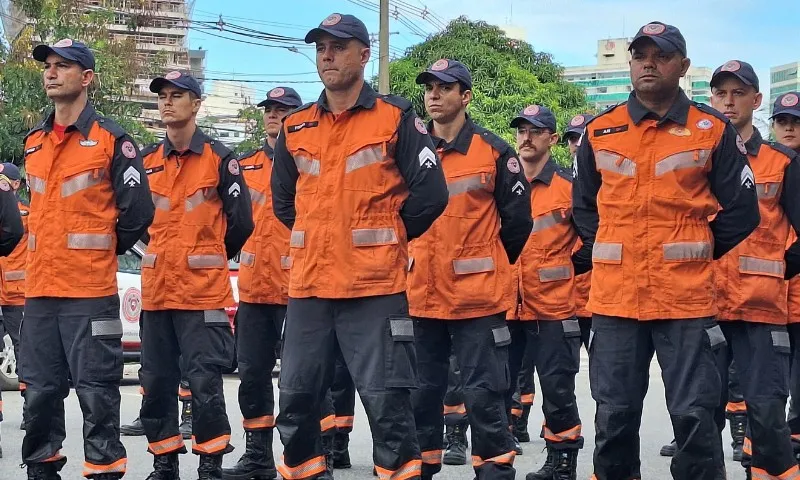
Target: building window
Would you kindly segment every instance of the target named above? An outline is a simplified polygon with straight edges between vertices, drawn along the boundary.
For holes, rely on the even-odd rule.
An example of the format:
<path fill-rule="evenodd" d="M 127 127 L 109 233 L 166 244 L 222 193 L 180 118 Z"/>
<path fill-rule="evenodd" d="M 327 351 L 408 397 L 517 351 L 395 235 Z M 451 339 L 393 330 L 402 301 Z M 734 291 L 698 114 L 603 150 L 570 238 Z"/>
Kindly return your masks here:
<path fill-rule="evenodd" d="M 692 83 L 692 89 L 705 89 L 710 88 L 710 82 L 708 81 L 695 81 L 693 82 Z"/>
<path fill-rule="evenodd" d="M 787 69 L 778 71 L 771 74 L 772 83 L 775 83 L 797 79 L 798 69 L 795 67 Z"/>

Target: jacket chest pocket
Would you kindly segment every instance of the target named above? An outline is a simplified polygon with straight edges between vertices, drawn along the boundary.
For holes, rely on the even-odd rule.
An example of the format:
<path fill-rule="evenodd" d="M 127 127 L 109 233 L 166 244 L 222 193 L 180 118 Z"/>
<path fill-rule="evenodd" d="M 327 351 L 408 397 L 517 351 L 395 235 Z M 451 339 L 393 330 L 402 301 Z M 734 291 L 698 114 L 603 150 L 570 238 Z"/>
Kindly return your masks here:
<path fill-rule="evenodd" d="M 447 186 L 449 194 L 449 200 L 448 205 L 443 215 L 451 217 L 461 218 L 478 219 L 484 215 L 486 202 L 492 200 L 495 184 L 495 172 L 486 169 L 484 170 L 447 177 Z"/>
<path fill-rule="evenodd" d="M 758 229 L 763 231 L 772 229 L 779 220 L 785 218 L 783 215 L 779 216 L 776 213 L 781 210 L 776 209 L 779 203 L 782 190 L 782 178 L 756 178 L 756 188 L 761 214 L 761 220 L 759 224 Z"/>
<path fill-rule="evenodd" d="M 296 195 L 299 196 L 316 194 L 322 167 L 321 163 L 319 150 L 314 147 L 309 149 L 300 149 L 292 153 L 299 176 L 296 185 Z"/>
<path fill-rule="evenodd" d="M 390 145 L 386 142 L 379 140 L 371 140 L 366 143 L 362 142 L 347 149 L 344 161 L 344 179 L 343 186 L 345 190 L 361 192 L 384 193 L 386 181 L 384 171 L 390 161 L 389 154 Z"/>
<path fill-rule="evenodd" d="M 187 224 L 198 226 L 208 226 L 213 225 L 219 213 L 219 203 L 220 199 L 217 189 L 217 179 L 207 178 L 193 183 L 186 190 L 184 204 L 185 220 Z"/>
<path fill-rule="evenodd" d="M 108 170 L 106 157 L 94 157 L 80 165 L 76 165 L 66 169 L 61 176 L 61 183 L 59 193 L 64 210 L 74 212 L 84 212 L 89 211 L 93 212 L 104 211 L 111 206 L 111 186 L 108 180 L 110 172 Z"/>
<path fill-rule="evenodd" d="M 603 149 L 595 152 L 595 159 L 596 169 L 601 173 L 602 183 L 598 196 L 603 197 L 627 200 L 634 197 L 637 181 L 637 166 L 636 162 L 626 156 L 627 155 Z"/>
<path fill-rule="evenodd" d="M 779 296 L 778 292 L 784 291 L 786 285 L 784 280 L 785 264 L 782 258 L 761 258 L 754 256 L 747 256 L 741 255 L 739 259 L 739 273 L 741 282 L 739 292 L 742 301 L 746 301 L 749 306 L 766 310 L 774 310 Z"/>
<path fill-rule="evenodd" d="M 703 148 L 689 149 L 671 154 L 656 160 L 654 167 L 655 188 L 653 190 L 653 195 L 661 198 L 690 200 L 699 197 L 707 187 L 707 177 L 708 166 L 712 153 L 712 148 Z"/>

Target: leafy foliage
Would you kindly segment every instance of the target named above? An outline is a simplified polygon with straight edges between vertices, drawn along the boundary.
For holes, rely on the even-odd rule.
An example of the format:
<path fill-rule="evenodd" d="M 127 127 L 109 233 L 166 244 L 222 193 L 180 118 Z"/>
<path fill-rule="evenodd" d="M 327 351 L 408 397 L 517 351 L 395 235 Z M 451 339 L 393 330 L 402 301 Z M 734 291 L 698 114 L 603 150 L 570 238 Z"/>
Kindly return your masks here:
<path fill-rule="evenodd" d="M 264 115 L 263 109 L 255 106 L 249 106 L 239 111 L 239 118 L 246 121 L 247 126 L 245 133 L 246 139 L 237 146 L 234 151 L 237 155 L 253 150 L 262 148 L 266 137 L 263 115 Z"/>

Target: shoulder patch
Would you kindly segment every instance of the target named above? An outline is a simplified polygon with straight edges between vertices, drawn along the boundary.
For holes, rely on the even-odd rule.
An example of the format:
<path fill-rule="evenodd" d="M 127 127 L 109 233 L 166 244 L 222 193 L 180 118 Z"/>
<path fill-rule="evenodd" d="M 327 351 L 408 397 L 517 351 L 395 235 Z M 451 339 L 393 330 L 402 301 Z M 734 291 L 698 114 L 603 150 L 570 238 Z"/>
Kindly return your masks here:
<path fill-rule="evenodd" d="M 728 118 L 721 113 L 715 109 L 707 105 L 700 103 L 691 101 L 691 105 L 692 105 L 704 113 L 711 115 L 725 123 L 729 123 Z"/>
<path fill-rule="evenodd" d="M 573 182 L 574 178 L 572 169 L 567 168 L 560 165 L 556 166 L 556 174 L 571 183 Z"/>
<path fill-rule="evenodd" d="M 800 159 L 800 155 L 792 149 L 789 148 L 779 143 L 775 142 L 768 142 L 766 141 L 761 144 L 767 145 L 773 149 L 787 156 L 791 160 Z"/>
<path fill-rule="evenodd" d="M 510 151 L 513 151 L 512 147 L 503 139 L 494 133 L 478 125 L 475 125 L 475 133 L 481 136 L 481 138 L 496 150 L 501 156 L 506 154 Z"/>
<path fill-rule="evenodd" d="M 112 134 L 116 139 L 118 139 L 126 135 L 125 130 L 118 124 L 113 120 L 107 117 L 97 115 L 97 122 L 98 126 Z"/>
<path fill-rule="evenodd" d="M 234 153 L 226 146 L 222 142 L 217 140 L 207 139 L 206 142 L 210 145 L 213 152 L 218 155 L 220 159 L 224 159 L 230 155 L 231 157 Z"/>
<path fill-rule="evenodd" d="M 146 146 L 142 149 L 140 151 L 142 158 L 144 158 L 149 155 L 157 151 L 160 146 L 161 146 L 161 142 L 157 142 L 157 143 L 150 144 Z"/>
<path fill-rule="evenodd" d="M 240 162 L 255 155 L 259 150 L 255 149 L 243 153 L 237 158 Z"/>
<path fill-rule="evenodd" d="M 591 123 L 596 120 L 600 117 L 610 113 L 619 107 L 627 104 L 627 101 L 624 101 L 617 104 L 610 106 L 601 112 L 596 115 L 593 119 L 588 122 L 587 121 L 587 126 Z"/>
<path fill-rule="evenodd" d="M 380 95 L 379 97 L 384 101 L 389 104 L 399 108 L 404 112 L 410 110 L 413 106 L 411 102 L 403 97 L 398 96 L 389 94 L 390 95 Z"/>

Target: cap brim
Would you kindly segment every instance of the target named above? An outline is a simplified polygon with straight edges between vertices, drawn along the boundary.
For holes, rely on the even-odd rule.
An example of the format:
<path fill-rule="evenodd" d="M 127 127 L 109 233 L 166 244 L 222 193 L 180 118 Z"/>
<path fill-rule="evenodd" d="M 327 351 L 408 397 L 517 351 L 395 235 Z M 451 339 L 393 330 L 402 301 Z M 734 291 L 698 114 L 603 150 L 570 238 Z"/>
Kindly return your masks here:
<path fill-rule="evenodd" d="M 656 44 L 659 49 L 666 53 L 678 52 L 679 50 L 678 46 L 666 39 L 661 37 L 655 36 L 641 36 L 633 41 L 630 46 L 628 50 L 633 50 L 637 44 L 639 44 L 643 41 L 649 40 Z"/>
<path fill-rule="evenodd" d="M 542 128 L 552 129 L 552 126 L 546 124 L 538 119 L 525 116 L 516 116 L 510 123 L 510 127 L 514 128 L 518 127 L 521 122 L 527 122 L 532 124 L 537 127 Z"/>
<path fill-rule="evenodd" d="M 748 86 L 754 86 L 758 91 L 758 85 L 752 82 L 737 72 L 725 71 L 721 71 L 714 75 L 713 75 L 710 81 L 710 86 L 715 87 L 716 85 L 726 74 L 734 77 L 741 81 L 744 84 Z"/>
<path fill-rule="evenodd" d="M 773 119 L 778 116 L 786 114 L 787 115 L 791 115 L 795 117 L 800 118 L 800 109 L 795 108 L 791 108 L 789 109 L 785 109 L 773 114 L 773 115 L 768 118 Z"/>
<path fill-rule="evenodd" d="M 82 64 L 78 58 L 73 55 L 67 50 L 62 48 L 54 47 L 47 45 L 39 45 L 33 49 L 32 55 L 34 59 L 40 62 L 45 62 L 47 58 L 50 54 L 56 54 L 66 59 L 77 63 L 87 69 L 92 69 L 87 66 Z"/>
<path fill-rule="evenodd" d="M 201 96 L 201 93 L 195 90 L 191 87 L 185 84 L 172 80 L 161 77 L 159 77 L 152 80 L 149 87 L 150 91 L 154 93 L 158 94 L 165 85 L 169 84 L 178 88 L 195 93 L 196 95 Z"/>
<path fill-rule="evenodd" d="M 574 127 L 570 126 L 564 133 L 565 138 L 566 137 L 571 135 L 575 135 L 580 136 L 583 132 L 585 128 L 585 126 L 578 127 Z"/>
<path fill-rule="evenodd" d="M 415 80 L 417 84 L 425 84 L 432 80 L 438 80 L 445 83 L 457 83 L 461 81 L 459 79 L 451 75 L 441 72 L 436 72 L 428 70 L 419 74 Z"/>
<path fill-rule="evenodd" d="M 351 34 L 323 27 L 318 27 L 311 30 L 306 34 L 305 39 L 305 43 L 309 44 L 314 43 L 320 34 L 326 33 L 338 38 L 345 39 L 354 38 L 358 38 Z"/>
<path fill-rule="evenodd" d="M 268 99 L 264 100 L 257 104 L 257 107 L 264 107 L 268 106 L 272 104 L 279 104 L 290 107 L 296 108 L 302 105 L 289 99 L 275 99 Z"/>

